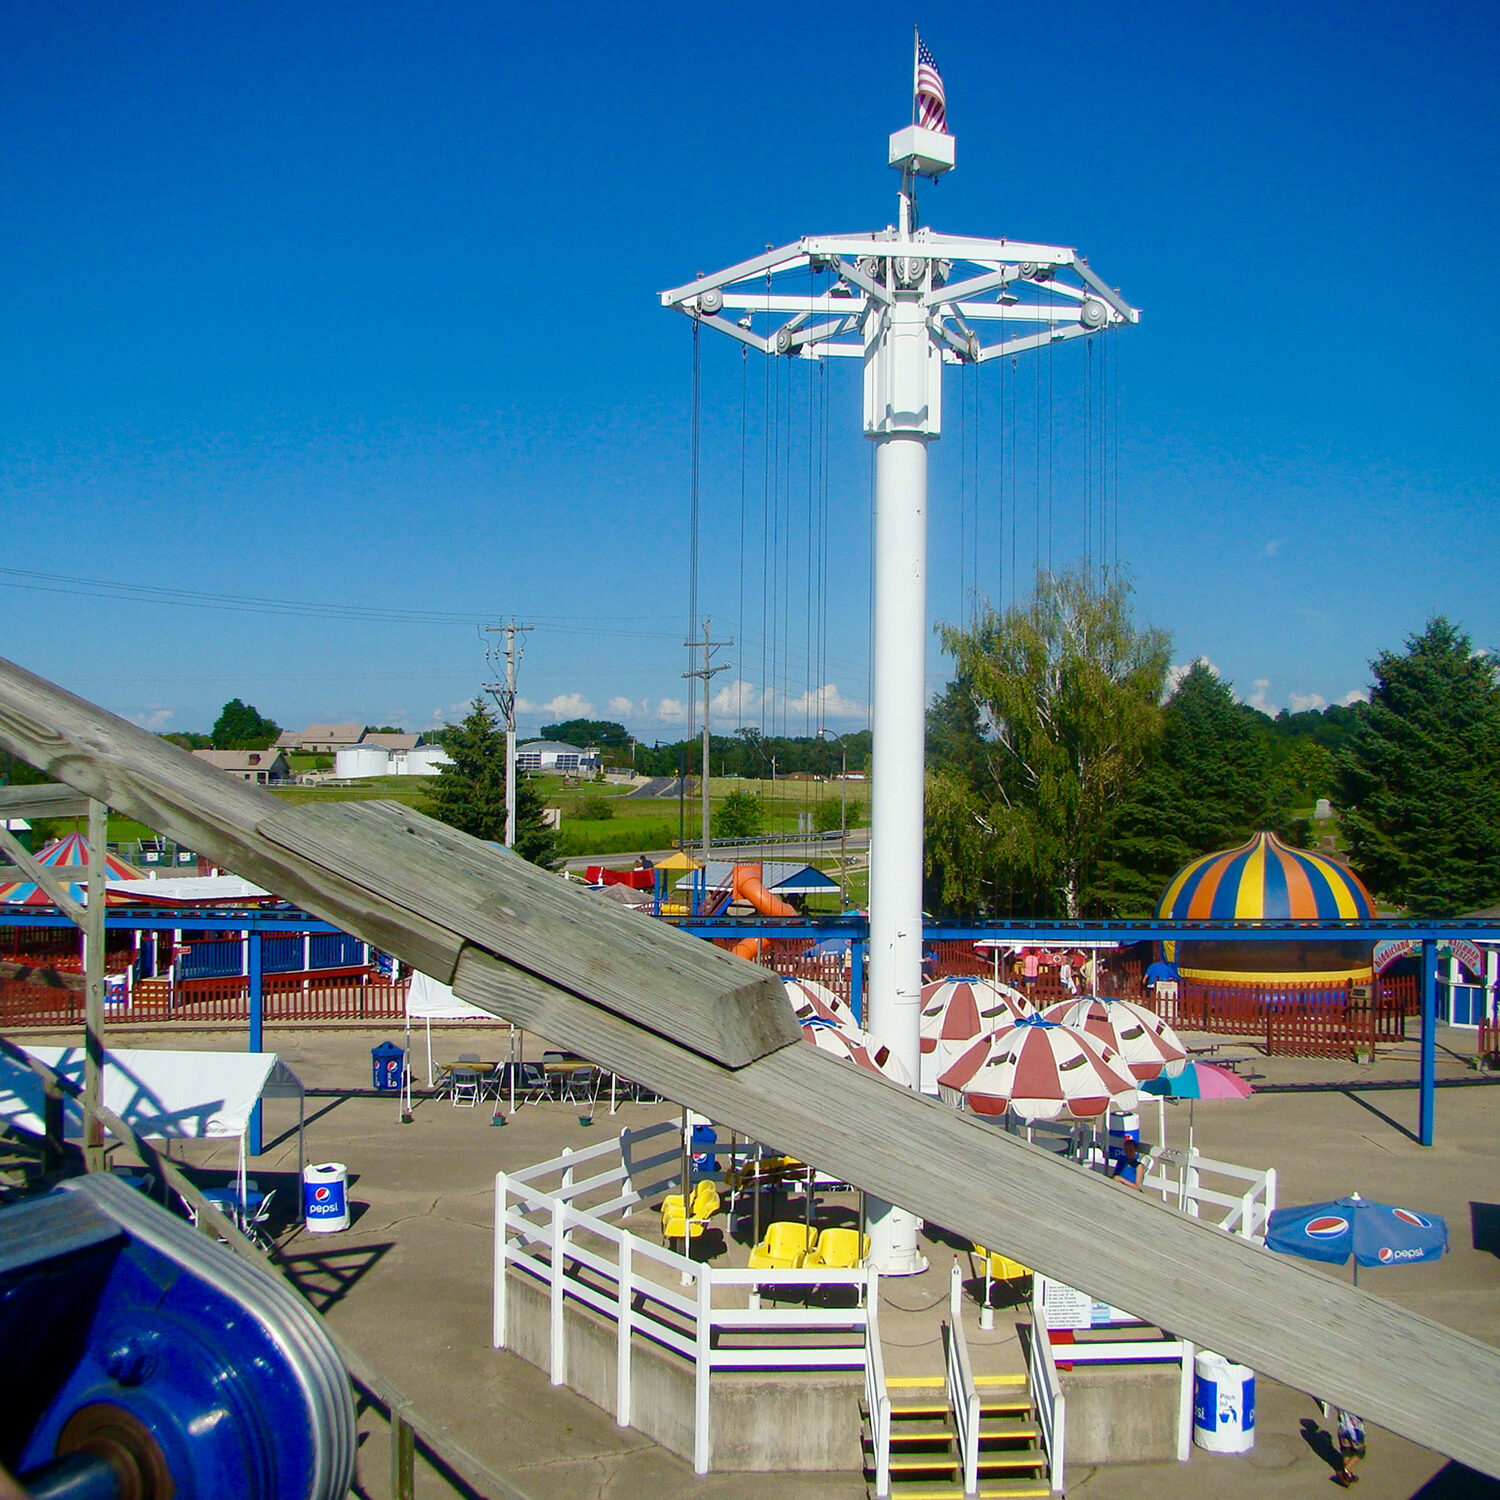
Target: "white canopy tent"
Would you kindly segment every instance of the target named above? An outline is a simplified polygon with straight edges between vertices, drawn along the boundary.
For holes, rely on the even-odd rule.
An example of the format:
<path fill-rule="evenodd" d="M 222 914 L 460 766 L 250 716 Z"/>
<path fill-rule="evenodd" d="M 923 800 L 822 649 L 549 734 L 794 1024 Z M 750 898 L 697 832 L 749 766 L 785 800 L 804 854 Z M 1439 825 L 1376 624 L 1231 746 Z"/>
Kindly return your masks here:
<path fill-rule="evenodd" d="M 413 969 L 406 995 L 407 1048 L 409 1053 L 411 1023 L 414 1018 L 425 1022 L 428 1082 L 430 1086 L 435 1077 L 431 1029 L 432 1021 L 463 1021 L 478 1020 L 507 1025 L 509 1050 L 513 1050 L 514 1028 L 494 1015 L 457 997 L 450 986 Z"/>
<path fill-rule="evenodd" d="M 276 1053 L 119 1049 L 105 1051 L 101 1085 L 103 1105 L 126 1122 L 139 1136 L 150 1139 L 238 1139 L 237 1171 L 240 1203 L 247 1201 L 245 1136 L 256 1104 L 267 1096 L 298 1099 L 299 1180 L 304 1162 L 303 1135 L 303 1084 Z M 0 1125 L 40 1135 L 45 1134 L 43 1084 L 37 1074 L 18 1061 L 0 1054 Z M 22 1050 L 81 1089 L 84 1069 L 83 1047 L 33 1046 Z M 64 1135 L 70 1139 L 83 1139 L 83 1118 L 79 1100 L 64 1097 Z"/>

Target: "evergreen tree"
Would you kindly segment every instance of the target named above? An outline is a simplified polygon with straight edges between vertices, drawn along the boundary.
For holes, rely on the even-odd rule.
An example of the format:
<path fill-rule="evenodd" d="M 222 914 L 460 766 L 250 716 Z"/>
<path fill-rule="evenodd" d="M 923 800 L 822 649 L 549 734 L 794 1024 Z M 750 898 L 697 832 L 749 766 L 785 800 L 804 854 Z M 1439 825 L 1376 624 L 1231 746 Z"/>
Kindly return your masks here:
<path fill-rule="evenodd" d="M 224 705 L 211 731 L 212 747 L 221 750 L 247 750 L 268 748 L 280 733 L 279 725 L 264 717 L 252 706 L 235 697 Z"/>
<path fill-rule="evenodd" d="M 1267 734 L 1246 715 L 1227 684 L 1206 663 L 1198 662 L 1185 674 L 1164 709 L 1162 738 L 1119 808 L 1109 843 L 1109 858 L 1100 876 L 1100 903 L 1117 916 L 1148 916 L 1173 874 L 1194 857 L 1242 843 L 1258 830 L 1284 831 L 1284 816 L 1279 808 Z"/>
<path fill-rule="evenodd" d="M 1169 639 L 1160 631 L 1136 628 L 1131 620 L 1129 587 L 1117 577 L 1098 590 L 1084 572 L 1039 576 L 1032 601 L 999 614 L 989 611 L 969 629 L 943 628 L 944 648 L 955 657 L 957 697 L 938 700 L 942 711 L 929 726 L 937 753 L 928 783 L 927 840 L 928 899 L 947 912 L 1022 908 L 1028 915 L 1077 915 L 1096 904 L 1091 887 L 1119 801 L 1136 776 L 1160 729 L 1160 701 L 1168 665 Z"/>
<path fill-rule="evenodd" d="M 1500 691 L 1491 659 L 1474 654 L 1469 637 L 1440 615 L 1429 621 L 1422 635 L 1408 637 L 1406 654 L 1382 653 L 1371 665 L 1375 677 L 1370 699 L 1349 745 L 1339 756 L 1335 803 L 1353 862 L 1374 893 L 1422 917 L 1449 917 L 1494 903 L 1500 896 Z"/>
<path fill-rule="evenodd" d="M 426 810 L 430 815 L 477 838 L 496 843 L 504 842 L 506 823 L 505 736 L 483 699 L 477 697 L 462 724 L 447 727 L 442 742 L 452 763 L 441 766 L 427 794 Z M 542 825 L 543 798 L 524 777 L 517 782 L 515 852 L 534 863 L 548 865 L 556 856 L 556 834 Z"/>

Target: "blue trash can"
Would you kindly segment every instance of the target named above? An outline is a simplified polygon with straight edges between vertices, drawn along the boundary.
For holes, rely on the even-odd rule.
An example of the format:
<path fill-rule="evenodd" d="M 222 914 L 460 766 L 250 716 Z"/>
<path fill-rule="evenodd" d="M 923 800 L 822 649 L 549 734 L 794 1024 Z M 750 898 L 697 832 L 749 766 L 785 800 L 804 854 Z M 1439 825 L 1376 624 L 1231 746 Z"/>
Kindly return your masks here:
<path fill-rule="evenodd" d="M 402 1088 L 404 1049 L 390 1041 L 385 1041 L 371 1049 L 372 1065 L 372 1086 L 378 1093 L 399 1093 Z"/>
<path fill-rule="evenodd" d="M 694 1173 L 701 1175 L 718 1174 L 719 1164 L 714 1152 L 717 1142 L 717 1131 L 710 1125 L 693 1125 L 691 1137 L 692 1161 Z"/>

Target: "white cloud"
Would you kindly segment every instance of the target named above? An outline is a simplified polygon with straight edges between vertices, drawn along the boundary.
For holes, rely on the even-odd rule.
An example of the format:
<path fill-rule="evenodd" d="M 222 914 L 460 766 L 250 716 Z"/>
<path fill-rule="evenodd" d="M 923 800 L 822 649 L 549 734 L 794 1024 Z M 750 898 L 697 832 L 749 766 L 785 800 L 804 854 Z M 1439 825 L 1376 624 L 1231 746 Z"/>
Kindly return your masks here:
<path fill-rule="evenodd" d="M 1175 691 L 1192 667 L 1198 665 L 1204 666 L 1217 677 L 1221 675 L 1213 662 L 1205 655 L 1200 655 L 1191 662 L 1169 667 L 1166 683 L 1166 693 L 1168 697 Z"/>
<path fill-rule="evenodd" d="M 127 716 L 131 722 L 142 728 L 154 733 L 166 732 L 177 712 L 173 708 L 153 705 L 149 708 Z"/>
<path fill-rule="evenodd" d="M 679 700 L 668 698 L 663 698 L 658 705 L 655 716 L 664 723 L 680 723 L 685 721 L 687 715 L 685 704 Z"/>
<path fill-rule="evenodd" d="M 1339 699 L 1339 703 L 1344 706 L 1350 706 L 1355 703 L 1368 701 L 1368 693 L 1364 690 L 1350 690 Z"/>
<path fill-rule="evenodd" d="M 1294 692 L 1289 695 L 1289 704 L 1291 712 L 1298 713 L 1310 710 L 1320 710 L 1326 707 L 1326 699 L 1319 693 L 1300 694 Z"/>
<path fill-rule="evenodd" d="M 1247 705 L 1273 717 L 1278 711 L 1277 706 L 1268 702 L 1268 694 L 1271 682 L 1270 678 L 1259 678 L 1254 681 L 1255 692 L 1243 700 Z"/>
<path fill-rule="evenodd" d="M 595 706 L 576 692 L 557 695 L 540 706 L 542 711 L 562 719 L 588 717 L 592 716 Z"/>
<path fill-rule="evenodd" d="M 750 682 L 737 678 L 723 687 L 711 698 L 711 713 L 714 724 L 736 727 L 764 720 L 769 733 L 771 720 L 781 715 L 786 721 L 786 733 L 801 734 L 803 727 L 795 720 L 864 720 L 867 715 L 867 705 L 845 697 L 834 682 L 807 689 L 797 696 L 783 698 L 773 689 L 762 691 Z"/>
<path fill-rule="evenodd" d="M 1278 538 L 1267 541 L 1263 548 L 1263 555 L 1268 558 L 1273 558 L 1277 556 L 1285 544 L 1285 538 Z"/>
<path fill-rule="evenodd" d="M 609 711 L 624 720 L 645 712 L 644 703 L 639 710 L 632 700 L 623 696 L 614 696 L 609 701 Z"/>

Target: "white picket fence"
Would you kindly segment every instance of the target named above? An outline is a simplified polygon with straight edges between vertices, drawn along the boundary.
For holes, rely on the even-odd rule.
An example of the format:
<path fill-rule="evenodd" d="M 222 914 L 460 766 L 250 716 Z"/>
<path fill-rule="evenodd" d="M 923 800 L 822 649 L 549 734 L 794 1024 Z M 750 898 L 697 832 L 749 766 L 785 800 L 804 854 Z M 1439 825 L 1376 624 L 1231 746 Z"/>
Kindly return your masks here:
<path fill-rule="evenodd" d="M 637 1335 L 688 1360 L 694 1368 L 694 1468 L 708 1473 L 712 1452 L 710 1385 L 715 1370 L 862 1369 L 871 1385 L 872 1326 L 877 1289 L 875 1273 L 867 1270 L 741 1270 L 712 1267 L 623 1229 L 614 1220 L 681 1187 L 681 1130 L 669 1121 L 543 1162 L 519 1172 L 495 1174 L 493 1346 L 508 1347 L 509 1273 L 519 1271 L 546 1288 L 550 1299 L 548 1375 L 554 1385 L 568 1383 L 567 1301 L 585 1305 L 616 1324 L 616 1421 L 631 1425 L 632 1368 Z M 809 1287 L 852 1289 L 856 1306 L 744 1306 L 756 1292 L 801 1298 Z M 720 1340 L 726 1332 L 734 1334 L 731 1347 Z"/>
<path fill-rule="evenodd" d="M 1142 1189 L 1147 1192 L 1159 1192 L 1163 1201 L 1192 1216 L 1207 1219 L 1229 1233 L 1263 1242 L 1269 1218 L 1277 1203 L 1277 1174 L 1275 1168 L 1256 1170 L 1207 1158 L 1197 1151 L 1160 1148 L 1153 1152 Z"/>

